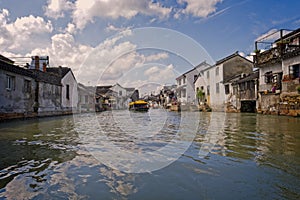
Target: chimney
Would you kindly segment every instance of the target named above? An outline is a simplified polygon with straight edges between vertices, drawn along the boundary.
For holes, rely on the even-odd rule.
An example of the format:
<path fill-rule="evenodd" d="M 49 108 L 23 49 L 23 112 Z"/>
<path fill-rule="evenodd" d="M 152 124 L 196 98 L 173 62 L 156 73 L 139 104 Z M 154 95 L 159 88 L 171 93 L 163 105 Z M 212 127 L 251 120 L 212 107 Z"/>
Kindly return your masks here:
<path fill-rule="evenodd" d="M 38 70 L 39 70 L 39 56 L 35 56 L 35 69 Z"/>
<path fill-rule="evenodd" d="M 46 72 L 46 67 L 47 65 L 44 61 L 43 66 L 43 72 Z"/>

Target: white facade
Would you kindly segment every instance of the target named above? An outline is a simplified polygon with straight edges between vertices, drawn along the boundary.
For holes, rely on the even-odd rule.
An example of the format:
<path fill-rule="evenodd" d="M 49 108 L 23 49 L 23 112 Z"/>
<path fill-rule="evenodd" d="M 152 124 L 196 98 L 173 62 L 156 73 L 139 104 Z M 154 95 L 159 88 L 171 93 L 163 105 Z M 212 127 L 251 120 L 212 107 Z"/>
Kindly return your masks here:
<path fill-rule="evenodd" d="M 62 107 L 65 111 L 67 108 L 67 110 L 71 109 L 76 110 L 78 105 L 78 89 L 77 82 L 71 70 L 69 70 L 61 80 L 62 88 L 62 94 L 61 92 L 62 98 Z"/>
<path fill-rule="evenodd" d="M 180 103 L 184 105 L 185 104 L 197 104 L 197 101 L 195 91 L 195 86 L 194 84 L 198 76 L 201 71 L 210 67 L 209 63 L 203 62 L 191 70 L 183 74 L 177 78 L 176 79 L 177 83 L 177 87 L 176 89 L 177 93 L 177 97 Z"/>
<path fill-rule="evenodd" d="M 279 74 L 282 73 L 282 67 L 281 63 L 274 63 L 276 64 L 266 66 L 264 67 L 259 68 L 259 82 L 260 84 L 259 89 L 260 91 L 271 90 L 273 85 L 272 80 L 268 81 L 267 75 L 269 72 L 271 76 L 272 74 L 272 79 L 275 74 Z"/>
<path fill-rule="evenodd" d="M 216 64 L 212 66 L 201 71 L 200 74 L 195 82 L 194 87 L 195 92 L 199 88 L 204 88 L 205 96 L 207 104 L 211 107 L 213 111 L 225 111 L 225 108 L 227 97 L 225 90 L 225 85 L 229 85 L 226 81 L 239 74 L 245 73 L 249 74 L 253 71 L 253 66 L 252 62 L 239 55 L 237 52 L 221 60 L 216 62 Z M 227 86 L 229 90 L 233 88 L 232 87 Z"/>
<path fill-rule="evenodd" d="M 115 105 L 115 109 L 123 109 L 128 108 L 128 106 L 129 100 L 132 94 L 132 92 L 128 92 L 126 88 L 123 87 L 117 83 L 111 87 L 111 90 L 115 92 L 115 102 L 116 100 L 114 107 Z"/>

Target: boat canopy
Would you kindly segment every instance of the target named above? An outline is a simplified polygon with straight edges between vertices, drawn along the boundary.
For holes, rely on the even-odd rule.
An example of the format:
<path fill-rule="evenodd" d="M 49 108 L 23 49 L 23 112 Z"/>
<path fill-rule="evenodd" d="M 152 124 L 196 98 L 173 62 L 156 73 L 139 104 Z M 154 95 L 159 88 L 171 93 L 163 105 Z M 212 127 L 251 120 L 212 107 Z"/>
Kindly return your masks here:
<path fill-rule="evenodd" d="M 142 100 L 136 100 L 138 101 L 130 102 L 129 105 L 143 105 L 148 104 L 146 101 Z"/>

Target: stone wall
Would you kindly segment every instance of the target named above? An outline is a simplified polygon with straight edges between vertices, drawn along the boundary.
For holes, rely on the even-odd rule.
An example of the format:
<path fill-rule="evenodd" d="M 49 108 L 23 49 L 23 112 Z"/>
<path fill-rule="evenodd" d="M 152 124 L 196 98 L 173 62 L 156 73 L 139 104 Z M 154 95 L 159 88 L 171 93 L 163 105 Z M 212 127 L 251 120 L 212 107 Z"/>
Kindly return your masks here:
<path fill-rule="evenodd" d="M 284 94 L 280 94 L 282 95 L 276 94 L 260 94 L 260 99 L 258 107 L 258 113 L 267 114 L 282 115 L 298 117 L 300 116 L 300 94 L 291 93 L 287 94 L 288 93 Z"/>
<path fill-rule="evenodd" d="M 280 115 L 297 116 L 299 117 L 300 115 L 300 94 L 295 94 L 293 95 L 282 95 L 281 97 L 281 101 L 279 104 L 279 113 Z"/>

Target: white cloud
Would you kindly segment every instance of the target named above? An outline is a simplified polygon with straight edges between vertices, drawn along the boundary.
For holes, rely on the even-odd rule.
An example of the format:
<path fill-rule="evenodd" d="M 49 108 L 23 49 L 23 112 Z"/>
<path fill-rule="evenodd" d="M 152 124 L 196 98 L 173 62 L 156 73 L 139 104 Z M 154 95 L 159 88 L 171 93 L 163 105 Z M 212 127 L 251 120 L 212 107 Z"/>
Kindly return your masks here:
<path fill-rule="evenodd" d="M 47 6 L 44 7 L 45 13 L 45 15 L 52 18 L 57 19 L 61 17 L 64 17 L 64 13 L 63 12 L 67 10 L 71 10 L 73 7 L 74 6 L 73 3 L 67 0 L 48 0 L 47 2 Z"/>
<path fill-rule="evenodd" d="M 77 71 L 79 67 L 82 62 L 94 48 L 76 43 L 73 36 L 68 33 L 64 33 L 66 34 L 57 34 L 51 37 L 51 45 L 46 48 L 37 48 L 32 51 L 29 55 L 48 55 L 50 59 L 50 62 L 51 66 L 56 67 L 60 65 L 62 66 L 66 66 L 70 67 L 75 71 Z"/>
<path fill-rule="evenodd" d="M 150 76 L 159 72 L 160 71 L 159 67 L 155 66 L 153 67 L 152 67 L 146 70 L 144 74 L 148 76 Z"/>
<path fill-rule="evenodd" d="M 51 21 L 45 21 L 42 17 L 30 15 L 29 16 L 17 18 L 14 22 L 9 23 L 9 14 L 8 10 L 4 9 L 0 12 L 0 50 L 12 50 L 20 52 L 21 51 L 29 51 L 36 47 L 41 46 L 45 47 L 45 40 L 46 42 L 45 36 L 53 31 L 53 29 Z"/>
<path fill-rule="evenodd" d="M 176 77 L 174 70 L 174 66 L 171 64 L 164 68 L 156 66 L 154 66 L 146 70 L 145 70 L 144 74 L 149 77 L 148 78 L 147 80 L 151 82 L 162 83 L 166 83 L 174 81 Z"/>
<path fill-rule="evenodd" d="M 169 57 L 167 53 L 165 52 L 161 53 L 155 54 L 148 56 L 147 55 L 146 61 L 152 62 L 150 61 L 155 61 L 168 58 Z"/>
<path fill-rule="evenodd" d="M 65 29 L 65 32 L 68 33 L 72 34 L 76 33 L 76 28 L 74 24 L 70 23 L 69 23 Z"/>
<path fill-rule="evenodd" d="M 125 35 L 130 34 L 130 31 L 126 31 L 117 37 L 108 39 L 94 48 L 90 46 L 79 44 L 70 33 L 63 33 L 54 35 L 51 39 L 51 46 L 43 49 L 39 48 L 32 51 L 28 56 L 33 55 L 48 55 L 50 58 L 50 66 L 56 67 L 60 65 L 63 66 L 71 67 L 77 80 L 82 83 L 92 85 L 98 85 L 100 80 L 104 84 L 115 83 L 126 71 L 130 70 L 131 67 L 143 62 L 144 60 L 143 56 L 134 51 L 136 46 L 128 41 L 120 42 L 120 39 Z"/>
<path fill-rule="evenodd" d="M 102 17 L 114 19 L 117 19 L 121 17 L 128 19 L 134 17 L 139 14 L 150 16 L 156 16 L 160 18 L 164 18 L 168 17 L 172 9 L 170 8 L 164 7 L 159 3 L 155 3 L 150 1 L 144 0 L 138 0 L 124 1 L 112 0 L 108 1 L 100 0 L 77 0 L 75 4 L 75 8 L 73 14 L 73 20 L 77 28 L 82 29 L 86 26 L 86 24 L 93 21 L 95 17 Z"/>
<path fill-rule="evenodd" d="M 108 24 L 106 28 L 104 29 L 108 32 L 113 31 L 120 32 L 130 30 L 133 28 L 132 26 L 128 27 L 117 27 L 111 24 Z"/>
<path fill-rule="evenodd" d="M 180 11 L 182 12 L 180 13 L 186 14 L 190 14 L 196 17 L 206 17 L 216 11 L 216 5 L 221 2 L 223 1 L 221 0 L 177 0 L 178 3 L 182 4 L 186 4 L 186 7 Z M 176 13 L 174 17 L 177 18 L 179 18 L 179 13 Z"/>

